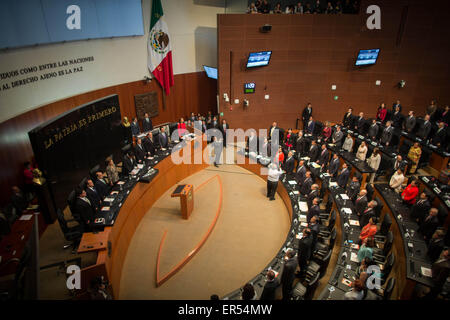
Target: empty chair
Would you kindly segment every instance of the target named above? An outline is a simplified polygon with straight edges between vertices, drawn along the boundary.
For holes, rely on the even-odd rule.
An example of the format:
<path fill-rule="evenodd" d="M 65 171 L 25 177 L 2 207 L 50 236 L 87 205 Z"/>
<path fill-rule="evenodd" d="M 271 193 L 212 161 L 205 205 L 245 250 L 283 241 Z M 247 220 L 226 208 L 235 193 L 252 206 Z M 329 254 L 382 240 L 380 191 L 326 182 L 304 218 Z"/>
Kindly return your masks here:
<path fill-rule="evenodd" d="M 82 233 L 79 224 L 78 226 L 70 227 L 68 225 L 60 208 L 59 210 L 58 208 L 57 213 L 58 222 L 66 240 L 72 242 L 69 244 L 67 244 L 62 247 L 65 249 L 71 246 L 72 246 L 74 252 L 81 239 L 82 235 Z"/>
<path fill-rule="evenodd" d="M 368 201 L 371 201 L 373 197 L 374 191 L 373 184 L 367 183 L 366 186 L 367 193 L 366 196 Z"/>
<path fill-rule="evenodd" d="M 401 154 L 403 158 L 407 158 L 407 154 L 408 154 L 410 147 L 411 149 L 412 144 L 411 142 L 405 139 L 399 149 L 399 153 Z"/>
<path fill-rule="evenodd" d="M 88 178 L 86 177 L 82 179 L 78 186 L 80 189 L 85 189 L 86 187 L 86 185 Z"/>
<path fill-rule="evenodd" d="M 121 148 L 123 155 L 127 154 L 129 150 L 130 151 L 132 148 L 132 144 L 130 144 L 132 143 L 128 144 Z"/>
<path fill-rule="evenodd" d="M 296 300 L 312 300 L 312 299 L 317 288 L 319 283 L 320 274 L 318 272 L 316 275 L 308 280 L 307 281 L 306 287 L 300 282 L 299 281 L 293 290 L 293 299 Z"/>
<path fill-rule="evenodd" d="M 90 169 L 89 173 L 92 180 L 95 181 L 97 179 L 96 176 L 96 172 L 100 171 L 100 165 L 96 164 L 98 165 L 96 165 Z"/>
<path fill-rule="evenodd" d="M 76 209 L 75 203 L 76 199 L 76 193 L 74 189 L 69 195 L 67 199 L 67 203 L 71 212 L 72 216 L 75 220 L 79 222 L 81 219 Z"/>
<path fill-rule="evenodd" d="M 380 198 L 379 197 L 375 197 L 375 199 L 373 199 L 377 202 L 377 206 L 375 208 L 375 212 L 377 217 L 379 218 L 381 215 L 382 210 L 384 206 Z"/>
<path fill-rule="evenodd" d="M 384 242 L 385 240 L 385 238 L 392 224 L 392 219 L 389 214 L 386 213 L 384 216 L 380 226 L 379 225 L 379 230 L 377 234 L 375 236 L 376 241 L 380 242 Z"/>
<path fill-rule="evenodd" d="M 389 300 L 392 294 L 393 290 L 395 286 L 396 281 L 394 277 L 391 277 L 388 281 L 384 290 L 383 297 L 384 300 Z"/>
<path fill-rule="evenodd" d="M 320 273 L 322 277 L 324 275 L 329 263 L 331 257 L 332 251 L 333 250 L 328 250 L 328 251 L 325 256 L 315 256 L 313 261 L 310 262 L 308 266 L 306 271 L 307 277 L 314 277 L 316 273 Z"/>
<path fill-rule="evenodd" d="M 373 257 L 376 262 L 381 263 L 385 261 L 385 258 L 389 252 L 391 250 L 394 238 L 393 235 L 392 231 L 389 231 L 385 239 L 385 243 L 376 242 L 377 247 L 373 249 Z"/>
<path fill-rule="evenodd" d="M 333 210 L 330 215 L 329 219 L 324 221 L 320 227 L 319 237 L 329 237 L 331 232 L 333 229 L 335 224 L 336 218 L 336 212 L 337 211 Z"/>
<path fill-rule="evenodd" d="M 448 211 L 445 206 L 441 203 L 438 207 L 438 217 L 437 215 L 439 222 L 440 225 L 444 225 L 445 222 L 447 218 L 448 212 Z"/>
<path fill-rule="evenodd" d="M 395 256 L 393 252 L 391 252 L 387 258 L 382 271 L 381 284 L 383 285 L 386 281 L 390 274 L 395 263 Z"/>
<path fill-rule="evenodd" d="M 335 241 L 337 236 L 337 233 L 336 228 L 333 228 L 333 229 L 329 236 L 320 238 L 321 241 L 316 244 L 316 250 L 317 252 L 322 251 L 324 256 L 324 252 L 329 249 L 332 250 L 334 246 Z"/>

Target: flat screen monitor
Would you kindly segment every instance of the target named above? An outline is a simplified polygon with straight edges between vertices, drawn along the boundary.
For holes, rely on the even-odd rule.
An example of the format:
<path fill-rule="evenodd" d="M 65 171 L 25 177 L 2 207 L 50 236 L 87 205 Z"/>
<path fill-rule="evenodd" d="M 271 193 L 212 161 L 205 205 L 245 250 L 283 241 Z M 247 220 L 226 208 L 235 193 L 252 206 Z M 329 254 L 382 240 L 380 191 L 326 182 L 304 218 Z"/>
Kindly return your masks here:
<path fill-rule="evenodd" d="M 372 65 L 376 63 L 380 50 L 381 49 L 370 49 L 368 50 L 360 50 L 355 64 L 356 66 L 367 65 Z"/>
<path fill-rule="evenodd" d="M 247 68 L 266 66 L 268 65 L 270 60 L 272 51 L 265 51 L 261 52 L 254 52 L 250 53 L 248 59 L 247 64 Z"/>
<path fill-rule="evenodd" d="M 210 78 L 218 80 L 218 72 L 217 68 L 215 68 L 207 66 L 203 66 L 207 76 Z"/>

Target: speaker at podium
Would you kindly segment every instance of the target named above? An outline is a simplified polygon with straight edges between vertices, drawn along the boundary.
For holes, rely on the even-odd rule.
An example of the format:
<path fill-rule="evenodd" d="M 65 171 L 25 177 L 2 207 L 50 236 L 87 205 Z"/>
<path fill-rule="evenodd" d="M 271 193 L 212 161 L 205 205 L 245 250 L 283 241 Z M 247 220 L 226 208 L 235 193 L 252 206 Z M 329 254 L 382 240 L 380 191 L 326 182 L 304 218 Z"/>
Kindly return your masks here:
<path fill-rule="evenodd" d="M 194 192 L 193 185 L 189 184 L 185 184 L 187 185 L 178 185 L 177 187 L 171 195 L 171 197 L 179 197 L 180 199 L 181 210 L 182 216 L 184 219 L 188 219 L 190 216 L 193 210 L 194 206 Z"/>

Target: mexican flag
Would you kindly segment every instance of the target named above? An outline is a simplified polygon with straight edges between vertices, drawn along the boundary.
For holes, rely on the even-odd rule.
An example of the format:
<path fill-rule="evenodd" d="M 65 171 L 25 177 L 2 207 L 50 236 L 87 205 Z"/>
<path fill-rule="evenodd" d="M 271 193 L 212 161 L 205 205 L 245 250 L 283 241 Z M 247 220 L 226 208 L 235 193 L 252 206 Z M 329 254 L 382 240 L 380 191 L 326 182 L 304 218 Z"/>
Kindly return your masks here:
<path fill-rule="evenodd" d="M 164 89 L 166 95 L 170 94 L 170 88 L 174 83 L 172 61 L 172 55 L 170 37 L 167 26 L 164 20 L 163 11 L 161 0 L 152 0 L 151 16 L 150 29 L 148 43 L 148 68 Z"/>

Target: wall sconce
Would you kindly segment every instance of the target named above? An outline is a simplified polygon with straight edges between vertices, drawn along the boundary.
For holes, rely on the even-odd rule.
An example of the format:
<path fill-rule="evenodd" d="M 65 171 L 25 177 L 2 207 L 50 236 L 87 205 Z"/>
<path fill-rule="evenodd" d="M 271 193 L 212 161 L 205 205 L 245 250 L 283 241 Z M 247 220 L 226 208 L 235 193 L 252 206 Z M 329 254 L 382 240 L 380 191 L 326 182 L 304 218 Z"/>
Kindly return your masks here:
<path fill-rule="evenodd" d="M 406 82 L 404 80 L 400 80 L 399 84 L 398 82 L 398 87 L 400 88 L 404 88 L 406 86 Z"/>

